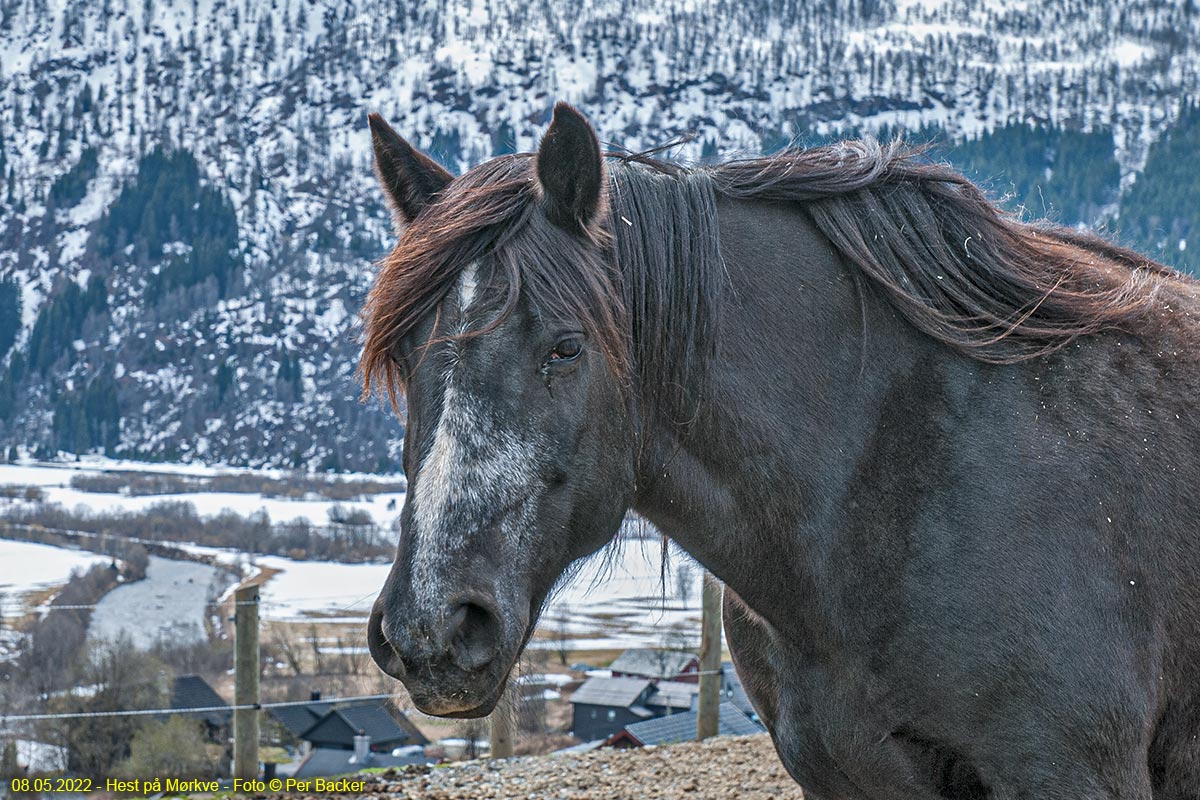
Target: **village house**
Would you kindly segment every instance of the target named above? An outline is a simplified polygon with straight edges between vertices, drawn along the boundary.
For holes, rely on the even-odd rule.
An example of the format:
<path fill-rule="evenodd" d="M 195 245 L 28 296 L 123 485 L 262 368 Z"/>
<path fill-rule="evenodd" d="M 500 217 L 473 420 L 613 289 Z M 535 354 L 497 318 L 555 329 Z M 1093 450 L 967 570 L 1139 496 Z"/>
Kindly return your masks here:
<path fill-rule="evenodd" d="M 646 679 L 622 677 L 595 677 L 589 679 L 574 692 L 570 699 L 573 707 L 572 734 L 583 741 L 604 740 L 630 723 L 652 718 L 656 713 L 645 705 L 654 688 L 652 682 Z"/>
<path fill-rule="evenodd" d="M 668 716 L 658 717 L 629 724 L 611 736 L 607 742 L 609 747 L 623 748 L 663 745 L 695 740 L 697 733 L 697 712 L 692 710 Z M 765 732 L 765 727 L 749 719 L 734 703 L 724 702 L 719 705 L 718 735 L 747 735 Z"/>
<path fill-rule="evenodd" d="M 198 720 L 203 723 L 206 737 L 212 742 L 223 743 L 230 739 L 232 724 L 232 711 L 227 703 L 203 677 L 193 674 L 176 676 L 172 684 L 170 708 L 179 715 Z"/>
<path fill-rule="evenodd" d="M 697 654 L 676 650 L 635 648 L 624 651 L 609 667 L 613 678 L 642 678 L 654 681 L 664 680 L 697 683 L 699 676 L 699 660 Z"/>
<path fill-rule="evenodd" d="M 338 759 L 344 759 L 365 741 L 370 752 L 378 754 L 388 754 L 399 749 L 423 748 L 429 741 L 403 713 L 390 711 L 386 703 L 378 700 L 344 704 L 322 701 L 319 693 L 314 692 L 309 703 L 270 708 L 269 714 L 289 736 L 302 742 L 301 751 L 306 754 L 318 749 L 342 751 L 343 755 L 336 757 L 325 755 L 316 760 L 331 763 Z M 339 774 L 331 771 L 320 774 Z"/>
<path fill-rule="evenodd" d="M 691 714 L 693 728 L 698 697 L 698 661 L 691 654 L 674 651 L 640 650 L 627 651 L 612 663 L 612 677 L 598 676 L 589 678 L 570 698 L 573 707 L 572 734 L 586 743 L 610 738 L 632 725 L 660 718 Z M 731 704 L 743 718 L 762 729 L 756 712 L 750 702 L 731 662 L 722 664 L 720 693 L 723 704 Z M 657 736 L 652 726 L 649 733 L 640 728 L 646 736 Z M 740 721 L 735 718 L 731 725 L 740 726 Z"/>
<path fill-rule="evenodd" d="M 349 750 L 338 747 L 313 747 L 296 768 L 293 777 L 303 779 L 340 775 L 375 768 L 399 767 L 434 763 L 434 759 L 426 758 L 421 745 L 411 745 L 398 747 L 390 751 L 382 750 L 367 734 L 358 734 L 352 738 L 352 746 Z"/>

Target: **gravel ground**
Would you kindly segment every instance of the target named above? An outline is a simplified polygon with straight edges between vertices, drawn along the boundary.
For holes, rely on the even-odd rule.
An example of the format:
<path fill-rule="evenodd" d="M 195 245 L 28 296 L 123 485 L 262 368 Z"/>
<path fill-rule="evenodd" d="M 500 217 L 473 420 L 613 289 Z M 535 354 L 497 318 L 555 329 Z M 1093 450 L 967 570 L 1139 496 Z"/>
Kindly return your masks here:
<path fill-rule="evenodd" d="M 474 761 L 452 766 L 356 776 L 367 783 L 359 796 L 413 800 L 607 800 L 685 798 L 689 800 L 801 800 L 802 793 L 783 768 L 767 734 L 742 737 L 725 737 L 670 746 L 629 750 L 603 749 L 580 755 L 528 757 L 494 761 Z M 292 800 L 300 795 L 281 795 Z"/>

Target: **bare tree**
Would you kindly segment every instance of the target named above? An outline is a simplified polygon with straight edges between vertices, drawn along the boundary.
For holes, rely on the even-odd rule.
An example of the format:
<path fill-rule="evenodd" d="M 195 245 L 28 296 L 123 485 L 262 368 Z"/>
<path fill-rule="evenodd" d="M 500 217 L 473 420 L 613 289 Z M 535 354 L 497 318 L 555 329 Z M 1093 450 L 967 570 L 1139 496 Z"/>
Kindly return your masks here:
<path fill-rule="evenodd" d="M 570 650 L 570 638 L 567 613 L 561 610 L 555 617 L 553 622 L 554 626 L 552 630 L 552 640 L 554 644 L 554 652 L 558 657 L 562 666 L 567 666 Z"/>
<path fill-rule="evenodd" d="M 204 736 L 202 725 L 199 721 L 179 716 L 172 716 L 164 721 L 151 721 L 144 724 L 133 736 L 130 746 L 130 756 L 115 767 L 114 772 L 132 778 L 143 777 L 149 775 L 168 775 L 174 777 L 217 777 L 220 773 L 218 765 L 210 755 Z"/>
<path fill-rule="evenodd" d="M 97 712 L 159 708 L 167 699 L 166 675 L 161 664 L 150 655 L 135 648 L 127 638 L 94 647 L 79 676 L 79 684 L 93 687 L 94 693 L 86 697 L 68 696 L 57 710 Z M 40 734 L 43 741 L 67 747 L 69 768 L 73 773 L 100 777 L 111 774 L 116 763 L 130 756 L 130 745 L 136 732 L 148 721 L 140 716 L 111 716 L 49 722 Z"/>
<path fill-rule="evenodd" d="M 318 628 L 314 622 L 308 629 L 308 641 L 311 650 L 313 665 L 313 670 L 315 675 L 326 675 L 323 653 L 320 644 L 320 633 Z"/>
<path fill-rule="evenodd" d="M 677 597 L 682 604 L 686 608 L 694 586 L 694 574 L 690 564 L 685 560 L 680 560 L 675 571 L 675 577 Z"/>
<path fill-rule="evenodd" d="M 699 631 L 684 622 L 676 622 L 664 631 L 664 645 L 669 651 L 695 653 L 699 648 Z"/>
<path fill-rule="evenodd" d="M 303 658 L 301 645 L 296 639 L 292 632 L 291 627 L 285 624 L 280 624 L 272 627 L 271 645 L 277 656 L 285 661 L 296 676 L 303 675 Z"/>
<path fill-rule="evenodd" d="M 346 639 L 340 635 L 336 637 L 336 646 L 341 658 L 344 670 L 349 674 L 356 676 L 362 674 L 366 661 L 366 652 L 359 640 L 354 638 Z"/>

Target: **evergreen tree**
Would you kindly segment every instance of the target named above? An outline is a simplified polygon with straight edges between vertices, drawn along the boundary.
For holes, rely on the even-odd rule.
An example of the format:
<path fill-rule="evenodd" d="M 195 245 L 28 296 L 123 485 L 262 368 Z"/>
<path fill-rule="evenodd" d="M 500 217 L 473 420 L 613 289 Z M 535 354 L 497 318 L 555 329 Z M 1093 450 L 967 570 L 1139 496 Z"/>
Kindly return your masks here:
<path fill-rule="evenodd" d="M 1112 131 L 1105 129 L 1087 133 L 1024 125 L 1008 125 L 974 139 L 956 144 L 936 144 L 933 152 L 950 161 L 966 175 L 992 191 L 1010 209 L 1023 211 L 1028 217 L 1049 217 L 1064 224 L 1093 224 L 1101 218 L 1103 209 L 1115 201 L 1119 187 L 1119 168 L 1115 159 Z"/>
<path fill-rule="evenodd" d="M 1200 107 L 1192 107 L 1185 110 L 1176 124 L 1164 137 L 1151 146 L 1145 168 L 1121 203 L 1118 227 L 1121 237 L 1127 244 L 1167 264 L 1200 275 L 1200 185 L 1200 160 L 1196 157 L 1200 150 Z"/>
<path fill-rule="evenodd" d="M 193 286 L 212 278 L 216 280 L 220 296 L 224 298 L 229 284 L 239 265 L 237 220 L 231 202 L 215 187 L 203 185 L 198 164 L 190 153 L 180 150 L 169 153 L 155 149 L 140 161 L 137 179 L 123 190 L 98 225 L 93 241 L 97 253 L 103 257 L 116 258 L 126 243 L 135 242 L 137 259 L 147 265 L 164 259 L 166 245 L 178 242 L 185 246 L 174 250 L 147 289 L 147 300 L 154 302 L 173 289 Z"/>
<path fill-rule="evenodd" d="M 83 151 L 79 160 L 65 173 L 57 178 L 51 186 L 50 191 L 50 197 L 54 205 L 59 208 L 67 208 L 78 204 L 86 194 L 88 186 L 98 171 L 98 157 L 96 151 L 90 147 Z"/>
<path fill-rule="evenodd" d="M 0 360 L 7 353 L 13 344 L 21 327 L 22 304 L 21 299 L 21 288 L 20 284 L 15 277 L 0 279 Z"/>
<path fill-rule="evenodd" d="M 63 356 L 70 357 L 73 353 L 73 342 L 80 337 L 85 322 L 90 314 L 102 312 L 107 308 L 107 291 L 103 279 L 96 275 L 91 275 L 85 289 L 73 280 L 66 280 L 61 290 L 48 302 L 42 306 L 29 337 L 28 356 L 30 371 L 43 372 Z"/>

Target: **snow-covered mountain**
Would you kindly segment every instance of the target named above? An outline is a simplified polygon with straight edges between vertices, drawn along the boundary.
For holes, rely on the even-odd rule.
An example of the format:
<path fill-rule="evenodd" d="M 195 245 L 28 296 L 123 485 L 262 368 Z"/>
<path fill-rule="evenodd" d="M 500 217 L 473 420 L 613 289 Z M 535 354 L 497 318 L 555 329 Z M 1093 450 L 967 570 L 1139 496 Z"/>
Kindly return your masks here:
<path fill-rule="evenodd" d="M 569 99 L 589 113 L 604 140 L 633 149 L 691 132 L 698 136 L 681 154 L 690 157 L 761 150 L 853 129 L 936 126 L 952 138 L 974 137 L 1013 122 L 1110 134 L 1123 188 L 1134 184 L 1150 150 L 1200 88 L 1200 8 L 1194 0 L 827 0 L 583 0 L 575 3 L 499 0 L 420 0 L 394 4 L 336 0 L 0 0 L 0 444 L 47 451 L 101 449 L 128 456 L 335 468 L 392 469 L 398 463 L 399 424 L 384 409 L 357 401 L 355 319 L 377 259 L 390 245 L 390 225 L 373 183 L 365 115 L 379 110 L 401 131 L 457 170 L 499 152 L 533 148 L 555 99 Z"/>

